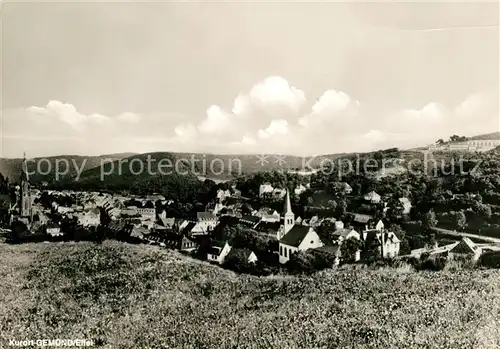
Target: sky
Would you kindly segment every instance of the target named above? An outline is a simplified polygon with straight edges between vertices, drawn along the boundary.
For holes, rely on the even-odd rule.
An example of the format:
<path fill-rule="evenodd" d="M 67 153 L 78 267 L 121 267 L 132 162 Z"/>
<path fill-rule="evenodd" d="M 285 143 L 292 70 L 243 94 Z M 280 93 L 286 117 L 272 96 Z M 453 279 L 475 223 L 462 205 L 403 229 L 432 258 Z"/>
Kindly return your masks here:
<path fill-rule="evenodd" d="M 455 134 L 468 136 L 499 131 L 499 5 L 495 2 L 472 3 L 308 2 L 181 2 L 78 2 L 24 3 L 8 2 L 2 4 L 2 77 L 1 157 L 34 157 L 66 154 L 93 155 L 127 152 L 171 151 L 221 153 L 266 153 L 304 155 L 368 151 L 392 147 L 408 148 L 425 145 Z"/>

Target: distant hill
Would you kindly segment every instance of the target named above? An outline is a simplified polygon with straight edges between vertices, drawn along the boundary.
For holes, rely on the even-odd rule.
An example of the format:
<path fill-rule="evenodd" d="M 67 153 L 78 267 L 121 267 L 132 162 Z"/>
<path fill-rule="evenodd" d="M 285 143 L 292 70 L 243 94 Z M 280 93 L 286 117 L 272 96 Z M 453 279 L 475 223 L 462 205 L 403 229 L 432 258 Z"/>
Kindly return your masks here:
<path fill-rule="evenodd" d="M 331 163 L 337 164 L 341 159 L 351 159 L 356 156 L 364 158 L 374 156 L 378 153 L 392 151 L 397 148 L 388 149 L 362 153 L 350 153 L 328 154 L 312 157 L 306 157 L 287 155 L 259 154 L 237 154 L 231 155 L 195 153 L 161 152 L 139 154 L 129 153 L 122 153 L 88 157 L 84 156 L 68 155 L 55 156 L 44 159 L 39 158 L 33 159 L 40 164 L 38 169 L 35 164 L 30 164 L 29 170 L 37 173 L 30 178 L 35 184 L 44 181 L 52 182 L 56 180 L 55 175 L 56 162 L 59 161 L 61 169 L 64 173 L 66 162 L 70 165 L 65 178 L 56 178 L 58 180 L 75 178 L 78 172 L 84 172 L 82 180 L 89 181 L 100 177 L 100 166 L 105 160 L 124 161 L 125 177 L 130 179 L 129 163 L 135 163 L 136 169 L 140 162 L 146 165 L 148 156 L 153 160 L 152 165 L 154 169 L 161 160 L 169 162 L 175 167 L 176 163 L 182 163 L 182 172 L 188 172 L 202 180 L 206 178 L 218 181 L 230 180 L 240 176 L 265 171 L 279 170 L 288 171 L 302 171 L 307 170 Z M 22 166 L 22 159 L 10 159 L 0 158 L 0 173 L 12 180 L 17 182 Z M 428 147 L 420 147 L 389 154 L 396 158 L 406 159 L 421 158 L 421 152 Z M 473 140 L 479 140 L 500 139 L 500 132 L 480 135 L 466 138 Z M 115 173 L 113 176 L 106 176 L 105 181 L 118 180 Z M 147 173 L 141 173 L 141 178 L 152 177 Z M 118 165 L 114 164 L 116 170 Z"/>
<path fill-rule="evenodd" d="M 43 158 L 35 158 L 31 160 L 28 165 L 28 169 L 30 173 L 35 173 L 29 179 L 34 183 L 38 183 L 42 181 L 46 181 L 51 182 L 55 180 L 55 170 L 59 162 L 60 173 L 66 172 L 66 163 L 70 164 L 66 176 L 71 177 L 75 175 L 81 169 L 86 170 L 100 166 L 101 162 L 108 160 L 117 160 L 134 155 L 133 153 L 118 153 L 116 154 L 111 154 L 96 156 L 62 155 Z M 0 158 L 0 172 L 12 182 L 17 182 L 21 173 L 23 160 L 22 158 Z"/>
<path fill-rule="evenodd" d="M 496 140 L 500 139 L 500 132 L 495 132 L 487 134 L 486 134 L 470 137 L 468 138 L 471 140 Z"/>

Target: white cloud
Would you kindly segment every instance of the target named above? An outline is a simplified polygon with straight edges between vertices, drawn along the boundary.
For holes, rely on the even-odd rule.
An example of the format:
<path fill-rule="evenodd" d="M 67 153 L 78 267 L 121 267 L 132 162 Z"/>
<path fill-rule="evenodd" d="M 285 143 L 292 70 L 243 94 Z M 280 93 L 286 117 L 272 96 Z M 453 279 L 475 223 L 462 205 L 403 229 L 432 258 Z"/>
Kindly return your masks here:
<path fill-rule="evenodd" d="M 429 122 L 434 123 L 441 121 L 444 116 L 445 112 L 445 108 L 439 104 L 432 102 L 426 105 L 420 110 L 411 109 L 403 110 L 401 114 L 402 118 L 406 121 L 415 121 L 423 123 Z"/>
<path fill-rule="evenodd" d="M 282 119 L 278 120 L 272 120 L 268 127 L 266 129 L 257 131 L 260 138 L 269 138 L 275 135 L 286 135 L 288 132 L 288 122 L 285 120 Z"/>
<path fill-rule="evenodd" d="M 218 135 L 223 133 L 227 131 L 233 122 L 233 115 L 231 115 L 222 110 L 219 106 L 213 105 L 208 108 L 206 112 L 207 118 L 198 125 L 198 128 L 200 132 L 208 134 L 214 134 Z"/>
<path fill-rule="evenodd" d="M 109 116 L 97 113 L 83 114 L 72 105 L 53 100 L 43 107 L 33 106 L 23 110 L 4 111 L 3 136 L 17 147 L 23 144 L 19 140 L 24 138 L 32 149 L 21 149 L 15 154 L 24 152 L 35 153 L 40 149 L 52 149 L 52 153 L 75 152 L 86 154 L 110 153 L 120 151 L 165 151 L 262 153 L 315 154 L 339 152 L 362 151 L 392 147 L 407 147 L 422 146 L 441 138 L 448 138 L 451 134 L 470 135 L 498 131 L 498 112 L 497 97 L 482 93 L 472 94 L 456 105 L 442 105 L 436 102 L 429 102 L 412 109 L 395 110 L 386 114 L 372 114 L 370 105 L 361 105 L 355 97 L 337 89 L 328 89 L 315 101 L 309 101 L 310 109 L 306 110 L 305 93 L 280 77 L 270 77 L 254 85 L 248 93 L 240 93 L 235 99 L 231 110 L 213 104 L 207 108 L 205 117 L 197 121 L 190 116 L 172 112 L 156 113 L 140 113 L 124 112 L 115 116 Z M 40 142 L 40 147 L 31 145 Z M 60 149 L 53 146 L 60 143 Z"/>
<path fill-rule="evenodd" d="M 340 121 L 339 118 L 348 118 L 353 116 L 357 113 L 359 105 L 358 101 L 354 100 L 348 95 L 341 91 L 331 90 L 327 90 L 320 96 L 312 107 L 312 111 L 299 119 L 299 124 L 305 127 L 309 127 L 318 126 L 326 122 L 331 122 Z"/>

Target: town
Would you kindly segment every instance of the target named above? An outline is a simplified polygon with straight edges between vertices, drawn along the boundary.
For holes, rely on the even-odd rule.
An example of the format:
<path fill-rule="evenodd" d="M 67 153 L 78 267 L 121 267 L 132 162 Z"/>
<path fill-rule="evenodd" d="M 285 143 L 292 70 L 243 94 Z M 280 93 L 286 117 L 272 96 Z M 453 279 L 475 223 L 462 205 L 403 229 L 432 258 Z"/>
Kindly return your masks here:
<path fill-rule="evenodd" d="M 462 239 L 436 239 L 436 219 L 433 211 L 426 212 L 423 219 L 427 222 L 416 226 L 421 231 L 417 239 L 400 227 L 412 226 L 411 215 L 414 205 L 408 195 L 382 196 L 375 191 L 361 192 L 357 185 L 357 196 L 348 182 L 334 182 L 331 191 L 321 206 L 314 206 L 314 195 L 311 196 L 311 177 L 291 174 L 295 178 L 294 187 L 274 185 L 254 177 L 259 189 L 250 192 L 254 197 L 244 196 L 238 185 L 245 187 L 249 183 L 235 181 L 211 185 L 204 203 L 193 208 L 191 215 L 181 212 L 179 203 L 160 194 L 136 195 L 95 191 L 55 190 L 44 188 L 45 183 L 35 189 L 30 182 L 25 158 L 19 180 L 12 201 L 7 194 L 2 197 L 9 201 L 7 213 L 3 215 L 7 240 L 11 242 L 26 242 L 100 240 L 110 238 L 131 243 L 142 243 L 180 251 L 193 257 L 240 272 L 266 275 L 283 270 L 298 272 L 309 272 L 350 263 L 392 263 L 399 261 L 417 263 L 442 262 L 443 258 L 476 261 L 485 253 L 494 253 L 500 250 L 498 242 L 492 237 L 490 242 L 473 241 L 465 234 L 456 236 Z"/>

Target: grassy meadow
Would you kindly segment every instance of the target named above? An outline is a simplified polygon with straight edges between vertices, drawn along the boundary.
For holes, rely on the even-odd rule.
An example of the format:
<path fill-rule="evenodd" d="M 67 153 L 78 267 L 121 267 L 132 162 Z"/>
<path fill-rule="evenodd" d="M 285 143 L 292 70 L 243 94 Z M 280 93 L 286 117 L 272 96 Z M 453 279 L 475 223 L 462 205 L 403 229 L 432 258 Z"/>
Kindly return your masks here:
<path fill-rule="evenodd" d="M 101 348 L 425 348 L 500 348 L 500 271 L 462 269 L 439 272 L 415 272 L 408 268 L 372 270 L 352 267 L 324 271 L 308 277 L 279 275 L 270 277 L 239 276 L 221 268 L 191 259 L 175 252 L 151 246 L 130 245 L 107 240 L 101 246 L 90 243 L 30 244 L 13 246 L 0 243 L 0 348 L 7 348 L 9 339 L 91 339 Z"/>

